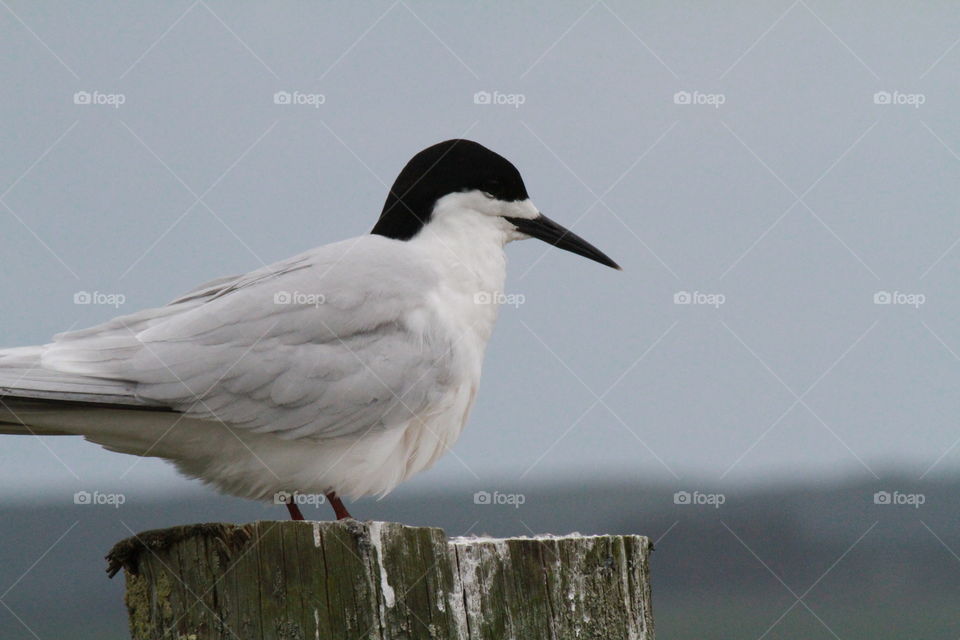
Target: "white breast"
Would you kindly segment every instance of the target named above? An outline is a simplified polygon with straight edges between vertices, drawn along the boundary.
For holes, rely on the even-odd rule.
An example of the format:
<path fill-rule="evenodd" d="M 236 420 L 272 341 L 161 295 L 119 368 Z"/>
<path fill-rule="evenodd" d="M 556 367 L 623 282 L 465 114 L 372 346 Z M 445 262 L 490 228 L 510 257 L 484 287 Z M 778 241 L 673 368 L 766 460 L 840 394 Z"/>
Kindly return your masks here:
<path fill-rule="evenodd" d="M 411 329 L 444 333 L 452 354 L 452 373 L 449 386 L 428 409 L 406 427 L 398 458 L 406 461 L 403 479 L 429 467 L 454 444 L 466 423 L 478 390 L 485 350 L 498 314 L 497 294 L 503 290 L 506 274 L 506 260 L 503 247 L 509 239 L 503 227 L 481 214 L 470 211 L 443 212 L 441 203 L 432 222 L 410 241 L 411 247 L 429 257 L 441 274 L 439 285 L 432 295 L 429 313 L 411 320 Z"/>

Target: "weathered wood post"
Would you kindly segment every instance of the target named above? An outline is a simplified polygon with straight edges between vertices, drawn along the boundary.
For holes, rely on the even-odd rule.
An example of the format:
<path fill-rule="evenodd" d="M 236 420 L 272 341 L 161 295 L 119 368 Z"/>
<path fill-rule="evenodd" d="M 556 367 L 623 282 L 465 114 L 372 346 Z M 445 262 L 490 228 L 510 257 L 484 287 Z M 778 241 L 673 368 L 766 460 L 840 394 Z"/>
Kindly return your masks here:
<path fill-rule="evenodd" d="M 245 525 L 203 524 L 146 532 L 118 543 L 108 556 L 111 576 L 123 568 L 127 576 L 126 598 L 133 640 L 287 640 L 327 639 L 533 640 L 541 639 L 654 640 L 649 580 L 650 540 L 640 536 L 548 536 L 532 538 L 447 538 L 441 529 L 410 527 L 394 523 L 345 521 L 335 522 L 262 521 Z"/>

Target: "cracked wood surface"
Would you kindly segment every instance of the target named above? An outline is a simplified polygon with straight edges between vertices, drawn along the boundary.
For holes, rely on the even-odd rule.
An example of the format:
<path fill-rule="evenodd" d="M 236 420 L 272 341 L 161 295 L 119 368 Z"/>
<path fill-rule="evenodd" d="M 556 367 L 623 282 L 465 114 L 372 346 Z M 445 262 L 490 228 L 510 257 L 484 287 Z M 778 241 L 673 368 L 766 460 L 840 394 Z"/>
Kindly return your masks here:
<path fill-rule="evenodd" d="M 111 575 L 124 568 L 127 584 L 126 599 L 133 640 L 313 640 L 318 639 L 543 640 L 654 640 L 648 565 L 651 543 L 643 536 L 542 536 L 526 538 L 447 538 L 442 530 L 389 523 L 346 520 L 337 522 L 262 521 L 244 525 L 202 524 L 145 532 L 117 544 L 107 557 Z"/>

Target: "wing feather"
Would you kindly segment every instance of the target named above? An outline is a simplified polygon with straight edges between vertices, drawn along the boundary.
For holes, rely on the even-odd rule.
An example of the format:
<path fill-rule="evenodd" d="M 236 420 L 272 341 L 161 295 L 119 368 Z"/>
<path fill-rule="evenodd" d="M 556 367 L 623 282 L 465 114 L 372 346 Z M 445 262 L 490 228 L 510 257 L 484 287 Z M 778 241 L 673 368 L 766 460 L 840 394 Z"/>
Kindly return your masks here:
<path fill-rule="evenodd" d="M 450 377 L 450 337 L 411 328 L 410 317 L 422 318 L 438 279 L 433 267 L 416 257 L 404 243 L 377 236 L 366 236 L 325 246 L 243 276 L 212 281 L 165 306 L 121 317 L 93 328 L 61 334 L 37 358 L 42 369 L 60 375 L 124 386 L 139 403 L 170 407 L 191 417 L 215 420 L 260 432 L 272 432 L 286 438 L 325 438 L 403 423 L 418 413 Z"/>

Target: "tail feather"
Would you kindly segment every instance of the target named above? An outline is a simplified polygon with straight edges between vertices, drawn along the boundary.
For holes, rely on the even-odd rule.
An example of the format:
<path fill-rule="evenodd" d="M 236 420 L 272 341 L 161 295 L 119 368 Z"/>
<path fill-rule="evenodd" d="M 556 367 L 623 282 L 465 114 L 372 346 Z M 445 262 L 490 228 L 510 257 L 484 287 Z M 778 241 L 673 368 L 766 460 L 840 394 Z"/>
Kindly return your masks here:
<path fill-rule="evenodd" d="M 158 406 L 137 398 L 134 384 L 126 381 L 65 372 L 44 366 L 42 359 L 48 347 L 41 346 L 0 350 L 0 400 L 10 397 L 85 402 L 138 407 L 143 406 Z"/>
<path fill-rule="evenodd" d="M 59 371 L 43 366 L 42 361 L 46 346 L 36 346 L 0 350 L 0 434 L 37 435 L 85 435 L 81 432 L 59 426 L 50 418 L 79 410 L 112 409 L 145 410 L 166 410 L 165 407 L 137 398 L 134 385 L 130 382 L 93 377 Z"/>

